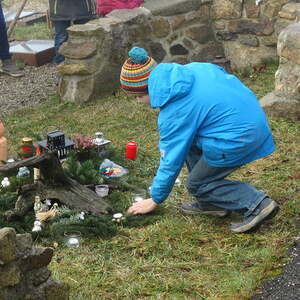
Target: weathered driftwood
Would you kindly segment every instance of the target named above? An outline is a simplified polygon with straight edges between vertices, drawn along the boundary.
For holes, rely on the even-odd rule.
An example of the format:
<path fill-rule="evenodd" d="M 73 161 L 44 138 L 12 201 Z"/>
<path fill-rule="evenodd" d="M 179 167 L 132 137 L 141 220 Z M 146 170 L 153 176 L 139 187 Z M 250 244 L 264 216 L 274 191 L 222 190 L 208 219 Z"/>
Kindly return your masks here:
<path fill-rule="evenodd" d="M 19 161 L 0 166 L 0 173 L 7 173 L 24 166 L 38 168 L 40 169 L 40 178 L 37 183 L 23 186 L 19 191 L 19 195 L 14 211 L 7 214 L 8 219 L 23 216 L 33 207 L 34 201 L 34 196 L 38 195 L 43 199 L 58 199 L 60 203 L 61 203 L 72 209 L 74 209 L 88 212 L 94 215 L 108 214 L 111 210 L 111 209 L 108 203 L 91 190 L 65 175 L 64 171 L 57 156 L 53 153 L 46 153 Z"/>

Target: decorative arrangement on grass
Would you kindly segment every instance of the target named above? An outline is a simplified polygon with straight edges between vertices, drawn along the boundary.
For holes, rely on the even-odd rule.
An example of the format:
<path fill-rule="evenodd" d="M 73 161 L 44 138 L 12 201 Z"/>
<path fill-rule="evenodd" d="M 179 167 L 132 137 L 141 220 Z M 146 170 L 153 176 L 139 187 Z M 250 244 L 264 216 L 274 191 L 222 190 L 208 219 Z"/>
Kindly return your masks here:
<path fill-rule="evenodd" d="M 54 130 L 45 134 L 46 139 L 38 143 L 37 151 L 30 151 L 30 157 L 23 161 L 18 158 L 6 162 L 4 166 L 0 166 L 0 227 L 14 227 L 18 233 L 32 232 L 33 238 L 47 245 L 52 245 L 54 240 L 58 244 L 73 248 L 79 247 L 82 236 L 89 238 L 96 237 L 106 238 L 115 235 L 118 231 L 118 225 L 133 227 L 145 225 L 157 220 L 158 215 L 141 216 L 126 214 L 132 193 L 136 193 L 140 178 L 133 176 L 122 176 L 129 173 L 127 169 L 112 160 L 118 161 L 118 156 L 110 149 L 103 154 L 104 146 L 111 142 L 103 137 L 101 132 L 95 133 L 95 138 L 79 134 L 73 136 L 72 140 L 66 139 L 63 131 Z M 145 199 L 144 191 L 135 197 L 135 201 Z M 67 152 L 59 153 L 67 147 L 66 145 L 74 145 Z M 82 163 L 78 158 L 81 154 L 87 155 Z M 68 236 L 74 231 L 79 233 L 79 237 Z M 31 139 L 29 145 L 35 145 Z M 31 172 L 36 169 L 41 172 Z M 28 186 L 29 190 L 23 190 Z"/>

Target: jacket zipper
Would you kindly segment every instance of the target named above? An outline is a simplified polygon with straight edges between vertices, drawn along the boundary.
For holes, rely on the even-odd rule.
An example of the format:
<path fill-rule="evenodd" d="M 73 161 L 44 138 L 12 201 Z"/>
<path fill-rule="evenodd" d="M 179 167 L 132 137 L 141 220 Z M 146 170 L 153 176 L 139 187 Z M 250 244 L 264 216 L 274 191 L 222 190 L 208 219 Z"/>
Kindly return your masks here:
<path fill-rule="evenodd" d="M 90 11 L 90 9 L 89 0 L 86 0 L 86 3 L 88 11 Z"/>
<path fill-rule="evenodd" d="M 96 1 L 93 1 L 92 4 L 92 13 L 95 14 L 96 12 Z"/>
<path fill-rule="evenodd" d="M 57 14 L 57 4 L 58 0 L 55 0 L 54 5 L 54 14 Z"/>

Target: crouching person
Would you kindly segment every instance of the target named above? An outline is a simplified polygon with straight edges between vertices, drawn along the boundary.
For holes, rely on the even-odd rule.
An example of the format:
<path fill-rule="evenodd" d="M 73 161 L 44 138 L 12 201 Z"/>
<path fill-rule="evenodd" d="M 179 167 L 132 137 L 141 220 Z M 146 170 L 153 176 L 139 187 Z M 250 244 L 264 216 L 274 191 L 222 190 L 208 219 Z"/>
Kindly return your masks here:
<path fill-rule="evenodd" d="M 181 65 L 174 63 L 161 63 L 157 65 L 143 48 L 133 47 L 129 53 L 129 57 L 123 65 L 120 77 L 121 86 L 127 93 L 133 95 L 139 102 L 159 109 L 158 123 L 160 139 L 159 146 L 161 155 L 159 167 L 153 181 L 151 189 L 151 198 L 136 203 L 128 209 L 128 213 L 139 214 L 145 214 L 152 211 L 167 198 L 185 161 L 188 169 L 187 187 L 190 194 L 195 197 L 195 201 L 183 204 L 182 209 L 185 213 L 216 216 L 221 217 L 227 216 L 232 210 L 244 216 L 242 221 L 231 225 L 231 231 L 235 233 L 250 232 L 257 228 L 266 220 L 275 216 L 279 209 L 277 203 L 264 193 L 247 183 L 226 179 L 226 177 L 241 166 L 270 154 L 275 150 L 273 139 L 266 117 L 253 92 L 249 89 L 236 77 L 227 73 L 219 66 L 208 63 L 192 63 L 185 65 Z"/>

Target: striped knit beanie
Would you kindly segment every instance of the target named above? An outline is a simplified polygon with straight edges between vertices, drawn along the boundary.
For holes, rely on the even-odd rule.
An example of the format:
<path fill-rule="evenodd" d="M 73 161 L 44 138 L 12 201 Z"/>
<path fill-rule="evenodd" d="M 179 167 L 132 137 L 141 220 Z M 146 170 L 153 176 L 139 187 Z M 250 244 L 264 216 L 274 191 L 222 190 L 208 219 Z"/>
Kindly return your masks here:
<path fill-rule="evenodd" d="M 148 94 L 148 79 L 150 72 L 154 69 L 157 64 L 153 58 L 149 57 L 145 49 L 138 47 L 134 47 L 128 52 L 129 58 L 125 62 L 122 67 L 120 77 L 120 81 L 122 89 L 126 92 L 133 95 L 143 95 Z"/>

